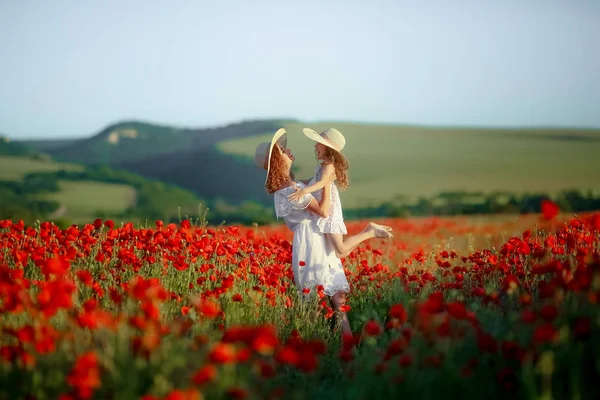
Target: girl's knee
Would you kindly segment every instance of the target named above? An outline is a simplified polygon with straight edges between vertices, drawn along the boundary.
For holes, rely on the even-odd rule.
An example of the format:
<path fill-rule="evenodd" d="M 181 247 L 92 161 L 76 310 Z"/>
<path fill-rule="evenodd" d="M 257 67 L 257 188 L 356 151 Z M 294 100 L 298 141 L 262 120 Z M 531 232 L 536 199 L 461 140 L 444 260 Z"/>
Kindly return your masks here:
<path fill-rule="evenodd" d="M 336 251 L 336 256 L 341 259 L 342 258 L 343 258 L 347 257 L 350 253 L 350 251 L 344 253 L 340 253 Z"/>
<path fill-rule="evenodd" d="M 351 248 L 344 243 L 340 243 L 339 245 L 336 245 L 336 250 L 338 254 L 343 255 L 349 253 L 350 249 Z"/>

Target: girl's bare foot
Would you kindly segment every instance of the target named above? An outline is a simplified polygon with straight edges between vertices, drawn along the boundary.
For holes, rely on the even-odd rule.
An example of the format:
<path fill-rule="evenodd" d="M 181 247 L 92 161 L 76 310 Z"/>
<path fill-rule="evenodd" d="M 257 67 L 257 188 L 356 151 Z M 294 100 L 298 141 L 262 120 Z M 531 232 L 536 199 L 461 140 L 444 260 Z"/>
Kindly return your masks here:
<path fill-rule="evenodd" d="M 374 230 L 376 237 L 381 238 L 392 238 L 393 236 L 392 232 L 392 228 L 388 226 L 377 224 L 373 222 L 369 222 L 368 227 L 373 230 Z"/>

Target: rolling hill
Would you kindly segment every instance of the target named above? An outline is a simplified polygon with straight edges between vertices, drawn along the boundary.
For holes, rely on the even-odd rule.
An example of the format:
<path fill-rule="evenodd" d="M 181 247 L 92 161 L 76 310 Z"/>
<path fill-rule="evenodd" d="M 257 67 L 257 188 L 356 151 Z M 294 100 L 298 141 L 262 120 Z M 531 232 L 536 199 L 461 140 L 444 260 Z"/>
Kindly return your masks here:
<path fill-rule="evenodd" d="M 47 150 L 55 159 L 90 164 L 103 163 L 147 177 L 179 185 L 206 199 L 221 198 L 233 203 L 254 200 L 269 206 L 273 198 L 264 191 L 264 171 L 255 167 L 252 158 L 257 143 L 268 138 L 281 126 L 287 127 L 289 143 L 297 158 L 294 168 L 299 178 L 309 178 L 314 172 L 315 162 L 313 145 L 300 131 L 305 125 L 319 131 L 331 126 L 337 127 L 347 138 L 346 152 L 351 162 L 349 190 L 341 193 L 345 208 L 371 207 L 400 198 L 415 203 L 421 196 L 431 196 L 444 192 L 508 192 L 512 193 L 553 192 L 567 189 L 600 190 L 600 130 L 578 129 L 517 129 L 453 128 L 347 123 L 318 123 L 312 124 L 282 119 L 249 121 L 208 129 L 182 129 L 140 122 L 113 124 L 90 138 L 72 141 L 65 146 Z"/>
<path fill-rule="evenodd" d="M 145 218 L 176 219 L 180 210 L 183 215 L 197 216 L 199 205 L 206 202 L 190 191 L 123 171 L 114 170 L 106 167 L 91 167 L 54 161 L 48 158 L 41 160 L 31 156 L 11 156 L 0 156 L 0 218 L 27 219 L 30 223 L 36 219 L 69 221 L 75 223 L 88 223 L 97 217 L 128 221 L 144 221 Z M 56 204 L 51 211 L 52 204 Z"/>
<path fill-rule="evenodd" d="M 145 176 L 182 186 L 206 198 L 220 198 L 236 204 L 246 201 L 254 201 L 270 205 L 272 201 L 271 196 L 267 194 L 264 188 L 264 172 L 255 167 L 254 162 L 243 157 L 237 157 L 219 152 L 213 146 L 207 149 L 197 150 L 191 150 L 157 156 L 129 163 L 117 164 L 118 167 Z"/>
<path fill-rule="evenodd" d="M 137 161 L 149 159 L 153 157 L 189 151 L 198 151 L 210 149 L 219 141 L 246 137 L 272 131 L 283 122 L 273 120 L 246 121 L 221 127 L 202 129 L 179 128 L 136 121 L 128 121 L 110 125 L 98 133 L 88 138 L 67 142 L 65 146 L 59 146 L 50 148 L 46 147 L 46 151 L 56 160 L 88 164 L 131 165 Z"/>
<path fill-rule="evenodd" d="M 270 197 L 261 186 L 254 185 L 255 180 L 260 180 L 261 172 L 248 163 L 245 157 L 237 157 L 221 153 L 215 149 L 218 142 L 250 137 L 274 131 L 282 125 L 292 121 L 288 120 L 260 120 L 244 121 L 220 127 L 201 129 L 179 129 L 171 127 L 140 122 L 125 122 L 111 125 L 92 137 L 69 142 L 65 147 L 44 148 L 52 157 L 58 160 L 92 165 L 97 164 L 105 164 L 150 178 L 174 184 L 191 190 L 203 198 L 220 198 L 236 203 L 251 200 L 269 204 Z M 37 142 L 23 142 L 33 144 Z"/>
<path fill-rule="evenodd" d="M 123 212 L 136 203 L 136 189 L 131 185 L 90 181 L 73 181 L 57 179 L 56 175 L 62 171 L 78 173 L 84 171 L 86 167 L 80 165 L 56 162 L 47 158 L 42 160 L 26 156 L 11 156 L 0 156 L 0 206 L 2 210 L 0 214 L 3 218 L 9 217 L 23 219 L 31 219 L 44 218 L 51 220 L 60 220 L 78 223 L 92 221 L 96 215 L 100 215 L 113 217 Z M 56 203 L 56 210 L 49 212 L 42 212 L 32 210 L 39 201 L 44 202 L 48 201 Z M 48 186 L 53 187 L 51 181 L 55 181 L 57 188 L 55 192 L 49 191 Z M 42 174 L 38 179 L 34 174 Z M 42 206 L 44 209 L 51 206 Z"/>
<path fill-rule="evenodd" d="M 338 128 L 346 136 L 347 142 L 344 152 L 350 159 L 350 188 L 341 194 L 344 206 L 352 208 L 374 206 L 400 196 L 415 203 L 420 196 L 432 196 L 441 192 L 469 192 L 554 193 L 564 189 L 600 190 L 600 130 L 572 129 L 528 129 L 442 128 L 335 123 L 305 124 L 292 123 L 285 126 L 288 132 L 288 145 L 296 156 L 295 165 L 299 179 L 312 177 L 315 168 L 314 143 L 302 135 L 302 128 L 308 126 L 320 132 L 331 126 Z M 218 143 L 217 148 L 223 153 L 242 157 L 251 162 L 256 144 L 271 138 L 271 134 Z M 263 181 L 253 178 L 253 185 L 261 185 Z"/>

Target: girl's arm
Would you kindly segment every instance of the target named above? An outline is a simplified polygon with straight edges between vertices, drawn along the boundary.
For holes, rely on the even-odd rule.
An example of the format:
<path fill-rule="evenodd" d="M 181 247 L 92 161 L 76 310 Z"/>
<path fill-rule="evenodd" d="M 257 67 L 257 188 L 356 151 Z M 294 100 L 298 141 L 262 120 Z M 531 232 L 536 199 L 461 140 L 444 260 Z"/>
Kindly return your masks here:
<path fill-rule="evenodd" d="M 329 215 L 329 210 L 331 202 L 330 201 L 331 185 L 325 185 L 322 198 L 320 202 L 319 202 L 313 197 L 307 209 L 308 210 L 318 215 L 323 218 L 327 218 Z"/>
<path fill-rule="evenodd" d="M 335 170 L 333 164 L 324 164 L 321 179 L 313 184 L 303 189 L 297 190 L 293 193 L 288 196 L 288 199 L 292 201 L 302 198 L 304 195 L 313 193 L 320 189 L 324 188 L 329 183 L 333 181 L 335 176 Z"/>

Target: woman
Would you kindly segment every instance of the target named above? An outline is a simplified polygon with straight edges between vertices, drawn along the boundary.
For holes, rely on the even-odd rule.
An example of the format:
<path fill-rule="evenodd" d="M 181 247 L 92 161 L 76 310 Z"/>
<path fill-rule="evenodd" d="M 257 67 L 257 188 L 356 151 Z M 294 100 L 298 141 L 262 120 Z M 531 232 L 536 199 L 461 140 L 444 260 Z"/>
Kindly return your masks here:
<path fill-rule="evenodd" d="M 343 308 L 346 300 L 346 295 L 350 290 L 341 261 L 333 247 L 318 230 L 316 224 L 316 216 L 327 218 L 329 212 L 330 194 L 330 185 L 326 185 L 320 204 L 310 193 L 295 200 L 288 199 L 289 195 L 295 192 L 297 188 L 303 189 L 306 185 L 294 181 L 291 174 L 291 166 L 295 158 L 290 150 L 286 148 L 287 138 L 285 129 L 279 129 L 270 142 L 259 143 L 255 151 L 255 163 L 267 171 L 265 186 L 268 192 L 274 195 L 274 205 L 277 218 L 283 218 L 288 228 L 294 232 L 292 246 L 292 267 L 295 283 L 301 295 L 307 289 L 313 292 L 318 285 L 322 285 L 324 294 L 328 296 L 333 310 L 341 320 L 342 335 L 352 334 L 346 314 Z M 369 225 L 364 231 L 356 235 L 355 247 L 363 241 L 375 237 L 384 237 L 386 234 Z"/>

